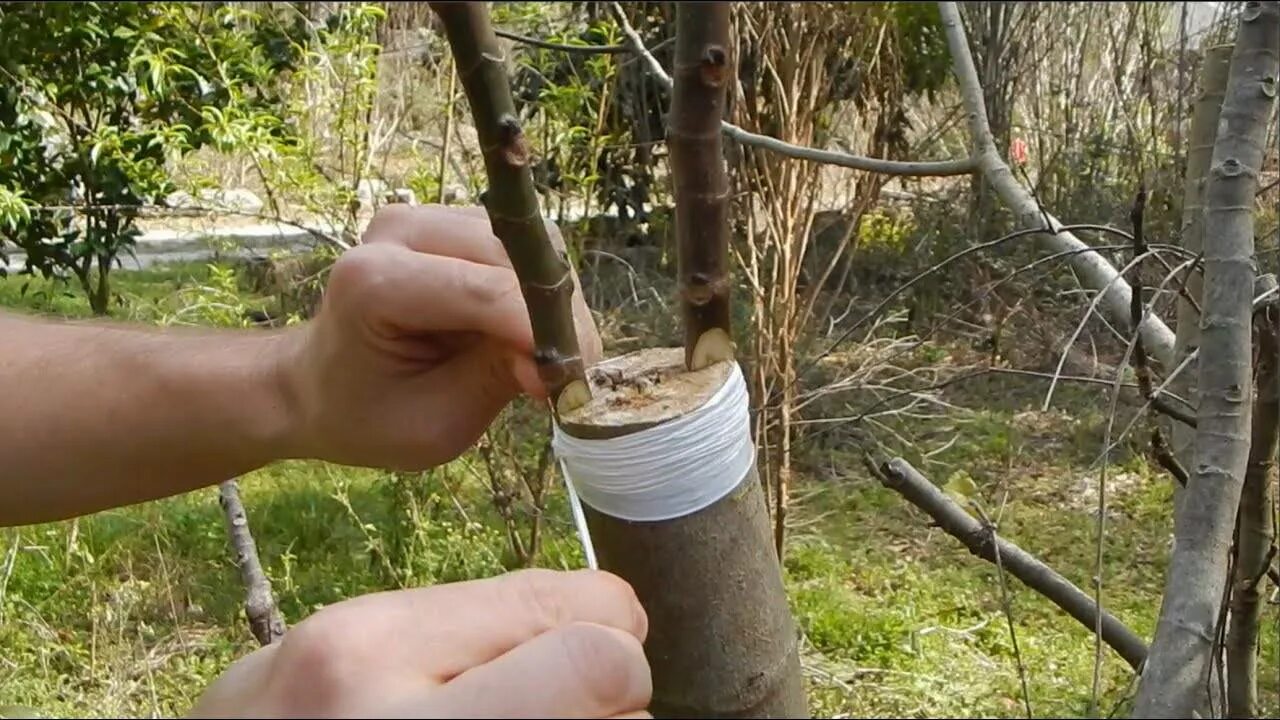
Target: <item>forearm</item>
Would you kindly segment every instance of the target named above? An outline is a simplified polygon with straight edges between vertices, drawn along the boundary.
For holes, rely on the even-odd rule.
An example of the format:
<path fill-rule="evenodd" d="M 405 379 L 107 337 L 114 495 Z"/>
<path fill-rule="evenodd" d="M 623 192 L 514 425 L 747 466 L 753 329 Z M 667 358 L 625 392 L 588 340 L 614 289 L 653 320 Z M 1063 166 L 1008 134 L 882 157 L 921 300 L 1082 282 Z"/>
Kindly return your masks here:
<path fill-rule="evenodd" d="M 214 484 L 261 466 L 290 452 L 290 403 L 283 378 L 288 347 L 293 340 L 290 332 L 160 330 L 108 324 L 57 323 L 0 314 L 0 457 L 4 462 L 0 477 L 0 525 L 17 525 L 54 520 L 172 495 Z"/>

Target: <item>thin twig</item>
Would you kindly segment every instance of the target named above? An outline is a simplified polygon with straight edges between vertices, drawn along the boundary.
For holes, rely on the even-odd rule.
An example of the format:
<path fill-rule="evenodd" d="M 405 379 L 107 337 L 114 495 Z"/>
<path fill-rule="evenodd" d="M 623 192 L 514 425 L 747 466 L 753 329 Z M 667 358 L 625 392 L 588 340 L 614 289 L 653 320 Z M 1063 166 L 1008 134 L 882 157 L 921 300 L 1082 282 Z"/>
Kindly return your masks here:
<path fill-rule="evenodd" d="M 576 45 L 553 42 L 530 37 L 510 31 L 494 28 L 494 34 L 497 36 L 542 49 L 581 54 L 623 54 L 632 52 L 632 48 L 629 44 L 617 45 Z"/>
<path fill-rule="evenodd" d="M 1025 710 L 1027 718 L 1032 718 L 1033 714 L 1030 702 L 1029 691 L 1026 669 L 1019 646 L 1013 617 L 1008 585 L 997 536 L 995 523 L 988 521 L 984 523 L 989 535 L 989 542 L 993 549 L 994 560 L 1000 584 L 1003 613 L 1006 619 L 1015 659 L 1019 674 Z"/>

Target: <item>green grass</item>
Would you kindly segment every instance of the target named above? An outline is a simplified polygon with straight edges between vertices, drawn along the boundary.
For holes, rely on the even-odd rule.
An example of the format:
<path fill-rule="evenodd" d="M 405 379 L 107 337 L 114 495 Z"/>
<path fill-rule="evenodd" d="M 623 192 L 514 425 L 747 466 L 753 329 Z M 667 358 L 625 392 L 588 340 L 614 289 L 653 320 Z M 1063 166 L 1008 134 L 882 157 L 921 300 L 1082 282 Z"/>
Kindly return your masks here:
<path fill-rule="evenodd" d="M 0 704 L 28 705 L 54 716 L 144 716 L 182 714 L 225 665 L 254 646 L 242 613 L 242 586 L 231 559 L 215 489 L 98 514 L 78 520 L 0 532 Z M 797 478 L 793 529 L 784 568 L 792 605 L 804 636 L 803 657 L 815 713 L 821 716 L 1024 716 L 1018 672 L 995 567 L 977 558 L 864 473 L 850 449 L 823 450 L 823 464 L 846 469 L 839 479 Z M 405 475 L 307 462 L 279 463 L 242 478 L 242 492 L 263 561 L 287 621 L 295 623 L 315 609 L 364 592 L 492 575 L 515 565 L 499 516 L 490 505 L 483 462 L 472 454 L 430 473 Z M 986 411 L 939 423 L 960 438 L 917 466 L 937 481 L 960 468 L 971 474 L 1004 535 L 1048 562 L 1083 588 L 1089 588 L 1096 554 L 1090 467 L 1101 438 L 1102 421 L 1088 392 L 1060 396 L 1075 412 L 1037 412 L 1043 385 L 999 385 L 958 388 L 966 404 Z M 1112 465 L 1102 574 L 1106 605 L 1138 633 L 1150 637 L 1158 609 L 1170 534 L 1170 483 L 1132 454 L 1118 451 Z M 1089 712 L 1094 652 L 1092 634 L 1043 599 L 1010 579 L 1014 622 L 1035 716 L 1084 716 Z M 124 301 L 118 316 L 150 321 L 177 312 L 201 295 L 180 292 L 209 283 L 209 269 L 197 264 L 115 276 Z M 87 316 L 83 301 L 39 280 L 21 295 L 22 278 L 0 279 L 0 305 L 65 316 Z M 540 565 L 580 568 L 582 561 L 558 485 L 547 511 Z M 1133 690 L 1126 664 L 1104 647 L 1100 708 L 1107 714 Z M 1277 665 L 1275 606 L 1264 619 L 1262 668 Z M 1260 678 L 1268 712 L 1278 711 L 1275 673 Z"/>

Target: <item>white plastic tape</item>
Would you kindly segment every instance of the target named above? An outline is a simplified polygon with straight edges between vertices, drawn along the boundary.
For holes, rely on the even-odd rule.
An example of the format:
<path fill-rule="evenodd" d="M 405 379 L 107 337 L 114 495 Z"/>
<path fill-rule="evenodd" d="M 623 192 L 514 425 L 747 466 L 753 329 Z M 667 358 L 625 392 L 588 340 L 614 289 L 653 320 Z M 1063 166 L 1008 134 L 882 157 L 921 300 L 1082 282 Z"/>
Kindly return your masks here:
<path fill-rule="evenodd" d="M 740 368 L 735 362 L 728 379 L 703 406 L 679 418 L 619 438 L 587 440 L 568 435 L 555 425 L 552 444 L 566 477 L 571 503 L 576 503 L 575 493 L 587 504 L 601 513 L 629 521 L 661 521 L 692 514 L 723 498 L 737 486 L 754 461 L 754 446 L 751 438 L 747 388 Z M 590 543 L 584 523 L 579 529 L 589 553 Z"/>

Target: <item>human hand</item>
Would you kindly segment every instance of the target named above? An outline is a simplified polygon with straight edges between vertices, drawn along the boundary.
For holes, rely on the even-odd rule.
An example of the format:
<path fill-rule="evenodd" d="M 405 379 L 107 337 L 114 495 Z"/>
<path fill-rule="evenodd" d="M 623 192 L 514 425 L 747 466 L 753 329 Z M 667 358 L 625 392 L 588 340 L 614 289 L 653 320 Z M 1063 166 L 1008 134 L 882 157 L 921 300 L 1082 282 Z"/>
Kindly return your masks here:
<path fill-rule="evenodd" d="M 546 395 L 532 358 L 533 341 L 531 327 L 515 273 L 482 208 L 391 205 L 379 212 L 370 223 L 361 245 L 344 253 L 332 268 L 321 311 L 287 347 L 283 370 L 297 430 L 289 454 L 346 464 L 411 470 L 428 468 L 451 460 L 473 444 L 500 410 L 522 391 L 540 399 Z M 600 359 L 601 342 L 575 276 L 574 313 L 584 362 L 589 365 Z M 558 229 L 547 223 L 553 242 L 564 248 Z"/>
<path fill-rule="evenodd" d="M 653 688 L 642 644 L 647 632 L 647 618 L 629 585 L 614 575 L 598 571 L 559 572 L 531 569 L 484 580 L 367 595 L 326 607 L 289 630 L 280 642 L 261 648 L 235 663 L 207 689 L 191 712 L 194 717 L 492 717 L 644 718 Z"/>

